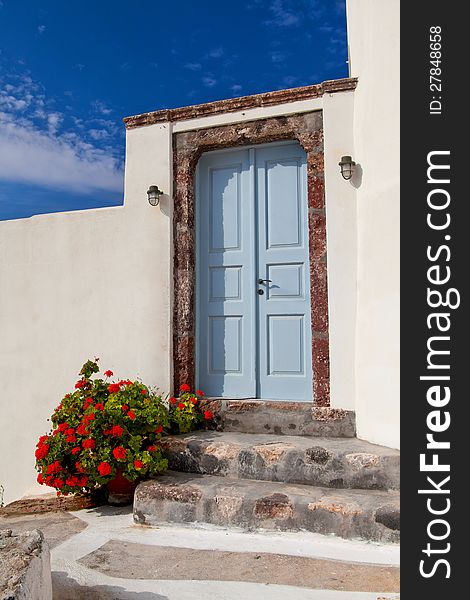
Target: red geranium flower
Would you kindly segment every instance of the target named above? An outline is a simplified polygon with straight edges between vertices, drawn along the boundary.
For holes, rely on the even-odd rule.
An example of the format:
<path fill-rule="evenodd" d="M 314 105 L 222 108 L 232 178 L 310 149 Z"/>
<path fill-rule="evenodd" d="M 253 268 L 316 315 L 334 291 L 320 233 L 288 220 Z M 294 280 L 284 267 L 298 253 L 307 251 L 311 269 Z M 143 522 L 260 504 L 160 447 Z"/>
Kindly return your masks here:
<path fill-rule="evenodd" d="M 68 424 L 65 422 L 60 424 L 59 424 L 57 429 L 61 432 L 63 432 L 69 428 Z"/>
<path fill-rule="evenodd" d="M 77 446 L 72 449 L 72 453 L 73 455 L 77 454 L 81 451 L 81 447 L 79 446 Z"/>
<path fill-rule="evenodd" d="M 78 481 L 77 477 L 75 476 L 70 476 L 70 477 L 66 479 L 66 484 L 72 487 L 74 487 L 77 485 Z"/>
<path fill-rule="evenodd" d="M 123 460 L 125 459 L 127 454 L 127 450 L 124 448 L 120 446 L 121 447 L 116 447 L 113 451 L 113 453 L 114 457 L 118 460 Z"/>
<path fill-rule="evenodd" d="M 143 389 L 142 391 L 141 389 L 141 394 L 144 395 L 148 394 L 147 393 L 147 391 Z"/>
<path fill-rule="evenodd" d="M 84 410 L 88 410 L 87 409 L 93 402 L 93 398 L 89 397 L 85 399 L 84 406 Z"/>
<path fill-rule="evenodd" d="M 111 467 L 108 462 L 103 462 L 99 464 L 97 469 L 101 476 L 105 476 L 111 473 Z"/>
<path fill-rule="evenodd" d="M 82 443 L 83 448 L 87 448 L 92 449 L 95 447 L 95 441 L 92 439 L 86 439 L 88 440 L 84 440 L 83 445 Z"/>
<path fill-rule="evenodd" d="M 149 446 L 147 450 L 150 452 L 153 452 L 157 450 L 157 447 L 153 445 L 151 446 Z"/>
<path fill-rule="evenodd" d="M 182 384 L 180 387 L 180 391 L 185 392 L 191 391 L 190 390 L 190 386 L 189 386 L 186 384 Z"/>
<path fill-rule="evenodd" d="M 108 385 L 108 391 L 111 393 L 119 392 L 120 390 L 120 385 L 115 383 Z"/>
<path fill-rule="evenodd" d="M 76 443 L 76 436 L 72 434 L 66 437 L 66 442 L 72 444 Z"/>
<path fill-rule="evenodd" d="M 83 467 L 80 462 L 76 461 L 75 466 L 78 472 L 80 473 L 84 473 L 85 471 Z"/>
<path fill-rule="evenodd" d="M 82 379 L 78 381 L 77 381 L 74 388 L 79 389 L 85 386 L 86 384 L 86 379 Z"/>
<path fill-rule="evenodd" d="M 79 478 L 77 483 L 79 487 L 85 487 L 88 481 L 88 476 L 84 475 L 83 476 Z"/>
<path fill-rule="evenodd" d="M 162 433 L 163 429 L 162 425 L 159 425 L 155 431 L 155 433 L 159 434 Z"/>
<path fill-rule="evenodd" d="M 41 460 L 47 456 L 49 449 L 48 445 L 44 444 L 36 449 L 35 454 L 36 459 Z"/>
<path fill-rule="evenodd" d="M 110 370 L 108 370 L 104 372 L 104 374 L 106 377 L 110 377 L 113 376 L 113 372 Z"/>
<path fill-rule="evenodd" d="M 175 404 L 177 403 L 177 399 L 174 397 L 170 397 L 169 399 L 169 403 L 174 405 Z"/>
<path fill-rule="evenodd" d="M 136 469 L 140 469 L 144 467 L 144 463 L 140 460 L 135 460 L 134 463 L 134 465 Z"/>
<path fill-rule="evenodd" d="M 88 435 L 88 432 L 83 423 L 77 427 L 76 431 L 79 435 L 83 435 L 84 436 Z"/>
<path fill-rule="evenodd" d="M 127 404 L 123 404 L 121 407 L 121 410 L 124 411 L 124 412 L 129 410 L 129 406 Z"/>
<path fill-rule="evenodd" d="M 120 437 L 124 432 L 124 429 L 119 425 L 114 425 L 111 429 L 111 434 L 116 437 Z"/>
<path fill-rule="evenodd" d="M 104 409 L 104 404 L 102 403 L 97 403 L 94 408 L 97 410 L 103 411 Z"/>
<path fill-rule="evenodd" d="M 134 410 L 130 410 L 127 414 L 127 415 L 131 420 L 135 420 L 136 416 L 134 412 L 132 411 Z"/>
<path fill-rule="evenodd" d="M 185 404 L 181 402 L 178 405 L 178 409 L 183 410 L 185 408 Z"/>
<path fill-rule="evenodd" d="M 55 473 L 61 469 L 61 465 L 59 461 L 57 460 L 52 463 L 48 465 L 47 472 L 47 474 L 51 474 Z"/>
<path fill-rule="evenodd" d="M 88 424 L 91 421 L 95 419 L 95 414 L 93 413 L 89 413 L 91 414 L 84 415 L 83 420 L 84 424 Z"/>
<path fill-rule="evenodd" d="M 200 390 L 196 390 L 196 394 L 200 396 L 203 396 L 204 394 L 204 392 Z"/>
<path fill-rule="evenodd" d="M 209 420 L 213 419 L 213 413 L 211 411 L 207 410 L 205 411 L 204 412 L 204 418 L 205 420 Z"/>
<path fill-rule="evenodd" d="M 192 397 L 191 396 L 190 401 L 192 404 L 196 404 L 197 403 L 197 399 L 196 397 Z"/>
<path fill-rule="evenodd" d="M 37 477 L 37 482 L 42 485 L 43 483 L 44 485 L 44 481 L 42 473 L 39 473 Z"/>
<path fill-rule="evenodd" d="M 64 483 L 64 480 L 60 478 L 56 478 L 55 480 L 54 478 L 53 485 L 54 487 L 59 488 L 63 487 Z"/>

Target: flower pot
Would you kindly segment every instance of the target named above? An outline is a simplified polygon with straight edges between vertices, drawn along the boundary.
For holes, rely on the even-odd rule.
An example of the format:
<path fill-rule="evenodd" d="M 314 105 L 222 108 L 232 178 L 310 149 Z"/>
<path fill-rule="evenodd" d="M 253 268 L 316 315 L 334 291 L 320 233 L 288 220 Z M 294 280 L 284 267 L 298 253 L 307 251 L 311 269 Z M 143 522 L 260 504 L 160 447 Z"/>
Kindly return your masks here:
<path fill-rule="evenodd" d="M 112 505 L 125 505 L 133 503 L 134 492 L 138 482 L 138 480 L 130 481 L 122 475 L 122 471 L 118 468 L 115 478 L 111 480 L 107 483 L 108 497 L 108 503 Z"/>

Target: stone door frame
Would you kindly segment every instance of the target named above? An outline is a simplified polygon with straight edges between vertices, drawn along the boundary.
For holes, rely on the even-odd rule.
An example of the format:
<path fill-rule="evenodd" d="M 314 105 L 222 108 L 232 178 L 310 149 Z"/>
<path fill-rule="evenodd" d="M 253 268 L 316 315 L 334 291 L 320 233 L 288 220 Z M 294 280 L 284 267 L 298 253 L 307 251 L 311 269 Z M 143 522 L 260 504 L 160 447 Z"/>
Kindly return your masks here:
<path fill-rule="evenodd" d="M 174 213 L 173 218 L 173 363 L 174 389 L 176 393 L 182 383 L 186 383 L 194 389 L 195 369 L 195 288 L 196 284 L 195 257 L 195 173 L 199 157 L 206 151 L 287 140 L 298 141 L 307 153 L 307 192 L 308 198 L 312 341 L 312 365 L 313 375 L 312 398 L 315 406 L 330 406 L 328 301 L 327 278 L 326 215 L 325 209 L 323 129 L 322 110 L 312 112 L 275 117 L 182 132 L 173 134 Z"/>

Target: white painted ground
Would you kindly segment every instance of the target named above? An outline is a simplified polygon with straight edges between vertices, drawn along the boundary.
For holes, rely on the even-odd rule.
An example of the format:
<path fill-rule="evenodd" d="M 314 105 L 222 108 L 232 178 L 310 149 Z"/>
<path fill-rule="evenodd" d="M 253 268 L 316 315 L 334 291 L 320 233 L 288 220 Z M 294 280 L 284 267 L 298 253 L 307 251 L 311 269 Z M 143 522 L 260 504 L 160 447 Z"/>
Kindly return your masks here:
<path fill-rule="evenodd" d="M 273 552 L 293 556 L 333 559 L 342 561 L 395 566 L 399 565 L 399 547 L 379 544 L 345 540 L 304 532 L 300 533 L 244 532 L 240 530 L 227 530 L 211 526 L 163 526 L 155 530 L 133 525 L 131 513 L 110 507 L 72 513 L 89 526 L 51 551 L 51 563 L 53 572 L 61 572 L 84 587 L 99 586 L 111 586 L 113 599 L 126 600 L 138 593 L 142 600 L 276 600 L 376 600 L 379 595 L 385 598 L 397 598 L 394 594 L 316 590 L 290 586 L 243 582 L 176 580 L 141 580 L 110 577 L 77 563 L 79 559 L 94 551 L 111 539 L 142 544 L 242 552 Z"/>

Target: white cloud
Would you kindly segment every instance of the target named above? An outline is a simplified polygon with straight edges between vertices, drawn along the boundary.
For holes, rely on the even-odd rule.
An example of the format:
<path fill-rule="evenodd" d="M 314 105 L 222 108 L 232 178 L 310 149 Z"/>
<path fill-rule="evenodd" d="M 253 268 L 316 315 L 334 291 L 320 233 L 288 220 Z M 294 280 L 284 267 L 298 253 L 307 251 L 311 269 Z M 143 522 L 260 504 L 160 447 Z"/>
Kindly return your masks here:
<path fill-rule="evenodd" d="M 270 25 L 275 25 L 281 27 L 287 27 L 294 26 L 299 24 L 300 18 L 299 14 L 292 10 L 286 7 L 286 3 L 282 0 L 274 0 L 271 4 L 269 8 L 273 16 L 273 18 L 265 22 Z"/>
<path fill-rule="evenodd" d="M 116 149 L 111 145 L 98 147 L 99 142 L 118 132 L 117 124 L 112 120 L 103 118 L 110 110 L 101 102 L 95 107 L 101 115 L 87 120 L 79 130 L 77 126 L 82 124 L 78 118 L 74 130 L 64 130 L 65 114 L 52 109 L 55 100 L 46 98 L 42 86 L 33 81 L 28 74 L 11 76 L 8 82 L 0 81 L 0 180 L 28 183 L 50 188 L 87 193 L 97 190 L 122 191 L 122 163 L 116 156 Z"/>
<path fill-rule="evenodd" d="M 54 130 L 46 132 L 40 130 L 25 119 L 19 120 L 6 113 L 0 113 L 0 153 L 2 157 L 0 164 L 0 180 L 23 182 L 41 186 L 86 193 L 98 190 L 122 191 L 122 173 L 119 161 L 102 150 L 84 142 L 80 137 L 71 132 L 59 136 L 55 134 Z M 52 116 L 53 124 L 57 117 Z"/>
<path fill-rule="evenodd" d="M 39 25 L 37 29 L 37 31 L 39 35 L 43 34 L 46 29 L 46 26 L 44 25 Z"/>
<path fill-rule="evenodd" d="M 283 27 L 294 27 L 299 25 L 307 20 L 317 21 L 324 16 L 325 7 L 316 0 L 273 0 L 269 6 L 269 11 L 271 12 L 272 18 L 265 21 L 264 24 L 270 26 Z"/>
<path fill-rule="evenodd" d="M 20 111 L 26 108 L 29 105 L 25 99 L 19 99 L 12 95 L 8 95 L 8 94 L 2 91 L 0 94 L 0 108 L 7 110 Z"/>
<path fill-rule="evenodd" d="M 56 112 L 52 112 L 47 115 L 47 121 L 48 129 L 49 133 L 54 134 L 57 132 L 58 128 L 61 123 L 63 119 L 62 115 L 60 113 Z"/>
<path fill-rule="evenodd" d="M 240 92 L 242 90 L 242 86 L 238 84 L 235 84 L 230 87 L 230 89 L 234 92 Z"/>
<path fill-rule="evenodd" d="M 108 115 L 112 113 L 112 109 L 108 108 L 102 101 L 98 100 L 97 100 L 93 102 L 92 101 L 92 106 L 97 113 L 104 115 Z"/>
<path fill-rule="evenodd" d="M 104 129 L 93 129 L 95 128 L 88 130 L 88 133 L 92 139 L 96 141 L 103 140 L 110 137 L 110 133 Z"/>
<path fill-rule="evenodd" d="M 208 75 L 202 78 L 202 80 L 203 84 L 207 87 L 214 87 L 217 83 L 217 79 L 215 79 L 212 75 Z"/>
<path fill-rule="evenodd" d="M 202 66 L 201 63 L 193 62 L 189 62 L 191 63 L 187 63 L 183 66 L 187 69 L 194 71 L 200 70 Z"/>
<path fill-rule="evenodd" d="M 278 51 L 274 51 L 270 53 L 271 61 L 274 63 L 280 63 L 284 62 L 285 58 L 285 56 L 282 52 Z"/>
<path fill-rule="evenodd" d="M 290 75 L 283 77 L 283 83 L 288 86 L 292 86 L 298 81 L 298 77 Z"/>
<path fill-rule="evenodd" d="M 208 53 L 208 56 L 211 58 L 219 58 L 224 55 L 224 51 L 222 47 L 218 47 L 213 49 Z"/>

